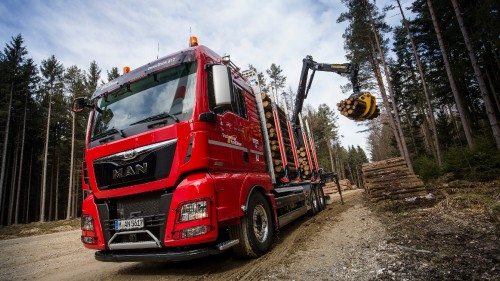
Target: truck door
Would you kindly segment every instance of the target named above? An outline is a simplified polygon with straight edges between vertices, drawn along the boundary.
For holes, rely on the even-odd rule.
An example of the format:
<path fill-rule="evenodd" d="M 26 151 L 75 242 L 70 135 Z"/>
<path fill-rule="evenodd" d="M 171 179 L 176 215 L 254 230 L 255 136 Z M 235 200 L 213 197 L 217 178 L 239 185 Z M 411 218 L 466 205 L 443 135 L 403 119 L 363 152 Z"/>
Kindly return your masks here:
<path fill-rule="evenodd" d="M 215 169 L 221 169 L 227 171 L 246 171 L 249 166 L 249 154 L 247 141 L 245 141 L 244 128 L 248 123 L 245 103 L 241 88 L 233 84 L 233 89 L 234 97 L 231 108 L 217 114 L 217 122 L 212 128 L 209 133 L 209 154 L 212 161 L 211 166 Z"/>

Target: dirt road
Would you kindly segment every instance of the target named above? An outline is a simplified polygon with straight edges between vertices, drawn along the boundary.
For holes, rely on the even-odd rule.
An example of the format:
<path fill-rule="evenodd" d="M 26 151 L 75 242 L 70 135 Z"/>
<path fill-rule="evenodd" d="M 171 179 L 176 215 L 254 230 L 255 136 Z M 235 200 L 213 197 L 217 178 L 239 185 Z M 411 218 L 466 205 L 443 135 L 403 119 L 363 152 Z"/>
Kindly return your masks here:
<path fill-rule="evenodd" d="M 80 242 L 80 231 L 69 231 L 44 235 L 0 241 L 0 280 L 7 280 L 183 280 L 340 280 L 367 280 L 375 278 L 383 272 L 384 265 L 380 263 L 378 257 L 385 247 L 385 230 L 379 219 L 363 206 L 362 197 L 362 190 L 355 190 L 344 193 L 345 205 L 340 205 L 338 198 L 321 213 L 313 217 L 305 217 L 288 226 L 280 232 L 279 239 L 275 242 L 271 251 L 263 257 L 253 260 L 245 260 L 237 259 L 229 252 L 213 257 L 186 262 L 158 263 L 104 263 L 96 261 L 93 256 L 94 252 L 83 248 Z"/>

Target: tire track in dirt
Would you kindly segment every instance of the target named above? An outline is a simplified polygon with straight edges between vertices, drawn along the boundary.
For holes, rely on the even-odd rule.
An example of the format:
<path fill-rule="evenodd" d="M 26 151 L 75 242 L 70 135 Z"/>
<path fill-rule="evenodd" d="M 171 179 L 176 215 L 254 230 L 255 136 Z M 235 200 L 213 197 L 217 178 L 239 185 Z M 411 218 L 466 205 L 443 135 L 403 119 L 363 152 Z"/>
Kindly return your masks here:
<path fill-rule="evenodd" d="M 249 260 L 243 265 L 229 272 L 216 272 L 210 276 L 205 276 L 205 280 L 247 280 L 251 281 L 258 280 L 262 280 L 269 274 L 270 270 L 280 264 L 287 263 L 290 258 L 299 248 L 303 248 L 312 235 L 322 230 L 325 223 L 331 223 L 327 218 L 337 216 L 354 205 L 352 203 L 346 203 L 346 205 L 340 205 L 340 198 L 336 196 L 333 203 L 324 210 L 315 216 L 305 216 L 290 224 L 280 231 L 278 241 L 275 241 L 270 252 L 258 259 L 253 260 Z M 360 190 L 347 192 L 344 196 L 344 199 L 349 202 L 351 198 L 361 194 L 359 194 Z"/>
<path fill-rule="evenodd" d="M 324 226 L 332 227 L 332 218 L 337 218 L 342 213 L 352 207 L 350 198 L 361 197 L 361 191 L 355 191 L 346 192 L 344 199 L 347 205 L 340 205 L 338 197 L 335 202 L 314 217 L 305 216 L 285 227 L 281 231 L 270 252 L 260 258 L 251 260 L 238 259 L 229 251 L 219 255 L 191 261 L 181 262 L 147 263 L 109 263 L 99 262 L 94 259 L 94 252 L 83 247 L 80 241 L 80 230 L 69 231 L 29 237 L 4 240 L 0 242 L 0 280 L 109 280 L 260 280 L 266 279 L 269 273 L 277 266 L 285 267 L 293 261 L 296 252 L 307 247 L 311 235 L 318 235 L 325 230 Z"/>

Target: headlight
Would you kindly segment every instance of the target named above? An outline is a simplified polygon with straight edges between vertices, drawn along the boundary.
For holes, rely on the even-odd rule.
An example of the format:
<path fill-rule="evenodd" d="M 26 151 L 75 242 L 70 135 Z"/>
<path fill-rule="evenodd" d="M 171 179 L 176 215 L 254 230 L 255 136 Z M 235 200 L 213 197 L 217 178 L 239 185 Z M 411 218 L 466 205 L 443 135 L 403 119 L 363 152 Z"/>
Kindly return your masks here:
<path fill-rule="evenodd" d="M 81 222 L 81 227 L 83 231 L 94 231 L 94 228 L 93 219 L 91 216 L 87 215 L 82 215 Z"/>
<path fill-rule="evenodd" d="M 179 221 L 184 222 L 206 218 L 208 217 L 208 203 L 205 199 L 204 201 L 200 201 L 189 203 L 184 204 L 181 209 Z"/>

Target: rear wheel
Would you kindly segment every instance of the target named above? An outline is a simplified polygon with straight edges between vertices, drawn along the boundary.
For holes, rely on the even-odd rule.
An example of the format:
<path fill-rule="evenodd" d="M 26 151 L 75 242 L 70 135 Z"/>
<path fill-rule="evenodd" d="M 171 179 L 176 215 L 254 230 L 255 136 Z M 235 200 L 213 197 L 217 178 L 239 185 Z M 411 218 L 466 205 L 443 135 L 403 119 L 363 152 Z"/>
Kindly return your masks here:
<path fill-rule="evenodd" d="M 232 248 L 238 256 L 249 258 L 261 256 L 268 251 L 271 245 L 274 231 L 271 211 L 269 205 L 264 196 L 258 192 L 253 192 L 250 196 L 246 215 L 241 218 L 241 224 L 230 227 L 230 233 L 231 239 L 239 239 L 239 244 Z"/>
<path fill-rule="evenodd" d="M 308 212 L 309 215 L 314 215 L 318 213 L 319 211 L 319 206 L 317 193 L 315 187 L 311 187 L 310 199 L 311 208 Z"/>
<path fill-rule="evenodd" d="M 326 202 L 324 192 L 322 187 L 320 186 L 319 185 L 317 189 L 318 199 L 320 210 L 324 210 L 326 207 Z"/>

